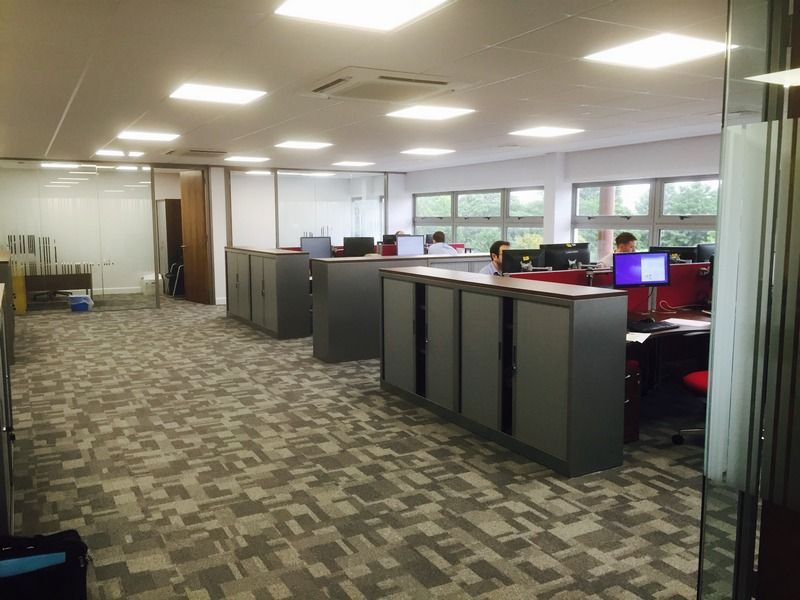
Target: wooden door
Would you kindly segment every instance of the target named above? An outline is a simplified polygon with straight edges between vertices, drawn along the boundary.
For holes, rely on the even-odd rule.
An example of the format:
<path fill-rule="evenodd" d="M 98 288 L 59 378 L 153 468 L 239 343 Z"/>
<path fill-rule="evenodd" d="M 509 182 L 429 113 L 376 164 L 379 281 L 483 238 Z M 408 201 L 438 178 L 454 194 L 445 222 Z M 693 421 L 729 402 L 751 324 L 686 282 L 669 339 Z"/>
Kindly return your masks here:
<path fill-rule="evenodd" d="M 165 200 L 166 245 L 167 249 L 167 268 L 174 263 L 182 264 L 183 259 L 182 254 L 183 239 L 181 213 L 181 200 L 177 198 L 169 198 Z"/>
<path fill-rule="evenodd" d="M 190 301 L 209 304 L 211 296 L 208 243 L 209 233 L 207 224 L 208 220 L 206 208 L 204 180 L 202 171 L 184 171 L 180 173 L 181 195 L 181 219 L 183 246 L 185 298 Z"/>

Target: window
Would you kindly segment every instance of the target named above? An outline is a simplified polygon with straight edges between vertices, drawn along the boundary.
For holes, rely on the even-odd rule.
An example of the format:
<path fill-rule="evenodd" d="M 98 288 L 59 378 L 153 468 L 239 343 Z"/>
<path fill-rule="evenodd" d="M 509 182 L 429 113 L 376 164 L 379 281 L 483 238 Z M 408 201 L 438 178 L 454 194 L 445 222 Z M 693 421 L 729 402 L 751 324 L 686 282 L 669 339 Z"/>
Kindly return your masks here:
<path fill-rule="evenodd" d="M 452 213 L 452 195 L 448 193 L 447 194 L 427 195 L 421 195 L 415 196 L 415 215 L 418 217 L 451 217 Z"/>
<path fill-rule="evenodd" d="M 707 180 L 685 180 L 665 182 L 663 188 L 662 214 L 666 216 L 711 215 L 717 215 L 718 202 L 719 180 L 715 179 Z"/>
<path fill-rule="evenodd" d="M 600 216 L 617 216 L 648 215 L 650 211 L 651 184 L 649 183 L 618 184 L 591 186 L 582 186 L 577 189 L 577 215 L 593 217 Z"/>
<path fill-rule="evenodd" d="M 456 230 L 456 241 L 465 244 L 466 247 L 471 248 L 476 252 L 488 252 L 493 242 L 502 238 L 501 231 L 501 227 L 483 227 L 459 226 Z"/>
<path fill-rule="evenodd" d="M 543 242 L 544 189 L 539 187 L 533 188 L 464 191 L 434 194 L 419 194 L 414 196 L 415 213 L 414 218 L 414 233 L 423 234 L 441 230 L 445 233 L 448 242 L 464 243 L 466 247 L 478 252 L 486 252 L 494 241 L 502 239 L 509 240 L 513 246 L 523 248 L 536 248 Z M 455 210 L 447 215 L 445 207 L 454 206 Z"/>
<path fill-rule="evenodd" d="M 573 240 L 577 242 L 589 242 L 592 260 L 597 260 L 613 251 L 615 235 L 625 230 L 637 236 L 637 250 L 643 251 L 652 246 L 688 246 L 715 241 L 719 183 L 717 176 L 706 176 L 581 184 L 574 185 L 573 195 Z"/>
<path fill-rule="evenodd" d="M 544 217 L 544 189 L 519 189 L 509 191 L 509 206 L 508 217 Z"/>
<path fill-rule="evenodd" d="M 494 192 L 481 192 L 459 193 L 456 196 L 458 217 L 500 217 L 502 208 L 501 203 L 501 191 Z"/>

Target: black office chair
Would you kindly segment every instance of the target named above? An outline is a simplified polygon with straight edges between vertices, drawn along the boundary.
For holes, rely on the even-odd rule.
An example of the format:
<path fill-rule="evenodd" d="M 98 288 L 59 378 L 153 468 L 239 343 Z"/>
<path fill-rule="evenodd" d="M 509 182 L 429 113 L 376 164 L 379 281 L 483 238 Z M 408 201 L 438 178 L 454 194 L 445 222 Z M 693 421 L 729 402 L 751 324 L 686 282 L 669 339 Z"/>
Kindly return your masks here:
<path fill-rule="evenodd" d="M 165 293 L 175 297 L 178 286 L 181 280 L 181 276 L 183 272 L 183 264 L 172 263 L 167 274 L 165 276 Z M 169 290 L 171 285 L 171 291 Z"/>
<path fill-rule="evenodd" d="M 703 361 L 704 368 L 692 371 L 682 377 L 682 382 L 685 388 L 691 391 L 700 401 L 704 408 L 707 402 L 709 370 L 708 372 L 707 362 Z M 686 437 L 697 437 L 704 438 L 705 434 L 704 427 L 696 428 L 684 428 L 679 430 L 678 433 L 672 436 L 672 440 L 674 444 L 679 445 L 685 442 Z M 684 337 L 700 339 L 710 337 L 710 332 L 706 330 L 684 334 Z"/>

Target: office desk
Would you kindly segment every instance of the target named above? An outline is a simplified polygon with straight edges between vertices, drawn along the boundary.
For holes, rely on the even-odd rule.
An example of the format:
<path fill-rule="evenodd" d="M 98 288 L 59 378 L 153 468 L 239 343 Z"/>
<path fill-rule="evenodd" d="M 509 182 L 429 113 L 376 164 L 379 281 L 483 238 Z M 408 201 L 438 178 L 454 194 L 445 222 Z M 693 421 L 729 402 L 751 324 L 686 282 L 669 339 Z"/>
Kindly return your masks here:
<path fill-rule="evenodd" d="M 428 408 L 462 426 L 571 477 L 617 466 L 622 464 L 626 294 L 622 291 L 506 278 L 421 267 L 381 269 L 381 387 Z"/>

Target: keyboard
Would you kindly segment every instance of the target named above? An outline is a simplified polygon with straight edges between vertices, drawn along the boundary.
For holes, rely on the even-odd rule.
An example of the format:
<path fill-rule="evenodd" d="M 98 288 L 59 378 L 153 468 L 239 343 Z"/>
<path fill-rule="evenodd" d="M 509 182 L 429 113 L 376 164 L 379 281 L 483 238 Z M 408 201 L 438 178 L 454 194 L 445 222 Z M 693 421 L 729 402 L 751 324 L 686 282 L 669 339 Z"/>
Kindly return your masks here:
<path fill-rule="evenodd" d="M 628 331 L 642 333 L 653 333 L 668 330 L 679 328 L 679 325 L 671 323 L 665 321 L 655 322 L 631 321 L 627 325 Z"/>

